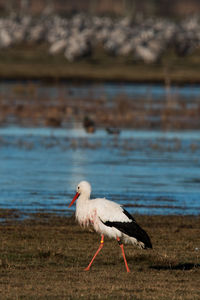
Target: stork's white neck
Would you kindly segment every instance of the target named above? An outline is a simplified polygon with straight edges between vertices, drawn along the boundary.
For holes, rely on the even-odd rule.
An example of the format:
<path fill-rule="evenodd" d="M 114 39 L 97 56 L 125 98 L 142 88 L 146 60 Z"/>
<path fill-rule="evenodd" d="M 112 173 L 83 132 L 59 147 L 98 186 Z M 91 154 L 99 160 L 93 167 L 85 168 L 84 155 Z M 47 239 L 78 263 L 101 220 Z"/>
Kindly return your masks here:
<path fill-rule="evenodd" d="M 87 205 L 90 200 L 90 195 L 89 195 L 86 193 L 81 193 L 76 202 L 76 209 L 80 206 L 87 206 Z"/>
<path fill-rule="evenodd" d="M 85 201 L 90 200 L 90 192 L 86 191 L 82 192 L 78 198 L 79 201 L 81 198 L 81 201 Z"/>
<path fill-rule="evenodd" d="M 83 193 L 82 195 L 81 193 L 76 202 L 76 218 L 80 224 L 86 224 L 86 219 L 88 219 L 88 217 L 90 209 L 90 200 L 88 196 L 89 195 L 87 195 Z"/>

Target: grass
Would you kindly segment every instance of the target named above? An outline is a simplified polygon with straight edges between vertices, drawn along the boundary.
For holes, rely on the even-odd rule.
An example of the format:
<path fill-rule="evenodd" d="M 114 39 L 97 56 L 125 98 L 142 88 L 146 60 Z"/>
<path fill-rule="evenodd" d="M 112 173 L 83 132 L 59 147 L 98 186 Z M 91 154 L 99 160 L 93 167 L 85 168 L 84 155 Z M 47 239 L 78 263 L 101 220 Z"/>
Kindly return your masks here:
<path fill-rule="evenodd" d="M 97 249 L 101 238 L 95 233 L 83 230 L 75 223 L 74 218 L 61 217 L 49 214 L 39 214 L 23 221 L 16 221 L 19 214 L 15 211 L 2 211 L 0 215 L 4 220 L 0 226 L 1 243 L 0 260 L 0 290 L 2 299 L 137 299 L 200 299 L 200 293 L 200 256 L 199 217 L 165 216 L 135 216 L 138 223 L 148 232 L 151 237 L 154 249 L 146 251 L 137 249 L 130 245 L 124 246 L 131 273 L 126 273 L 124 264 L 118 244 L 113 240 L 106 239 L 104 248 L 94 262 L 93 266 L 89 272 L 82 271 L 88 264 L 92 256 Z"/>
<path fill-rule="evenodd" d="M 200 82 L 200 72 L 200 50 L 198 49 L 191 54 L 184 57 L 178 57 L 173 50 L 173 49 L 164 54 L 159 63 L 147 65 L 141 62 L 136 62 L 131 56 L 127 57 L 116 57 L 106 54 L 101 47 L 97 47 L 91 57 L 82 59 L 76 62 L 70 63 L 65 59 L 63 53 L 55 56 L 48 55 L 48 45 L 44 44 L 32 45 L 18 45 L 8 49 L 0 49 L 0 79 L 42 79 L 57 80 L 61 79 L 80 80 L 107 81 L 122 81 L 145 82 L 155 82 L 190 83 Z"/>

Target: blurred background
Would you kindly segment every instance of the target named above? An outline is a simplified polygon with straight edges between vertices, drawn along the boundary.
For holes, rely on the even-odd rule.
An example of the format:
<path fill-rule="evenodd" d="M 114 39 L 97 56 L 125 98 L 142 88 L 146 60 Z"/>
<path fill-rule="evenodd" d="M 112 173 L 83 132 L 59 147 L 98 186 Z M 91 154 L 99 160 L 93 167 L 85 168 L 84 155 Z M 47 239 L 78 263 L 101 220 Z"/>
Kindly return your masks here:
<path fill-rule="evenodd" d="M 24 217 L 30 213 L 43 211 L 70 214 L 66 207 L 74 193 L 75 187 L 80 180 L 89 180 L 93 188 L 93 197 L 106 197 L 125 205 L 131 213 L 148 214 L 199 214 L 200 208 L 200 0 L 156 0 L 141 1 L 137 0 L 73 0 L 43 0 L 0 0 L 0 191 L 0 204 L 3 209 L 21 210 Z"/>
<path fill-rule="evenodd" d="M 119 16 L 129 15 L 134 17 L 138 14 L 145 16 L 172 17 L 176 18 L 188 16 L 189 15 L 198 13 L 200 8 L 200 4 L 198 0 L 193 0 L 189 1 L 185 0 L 175 0 L 171 2 L 167 0 L 145 0 L 141 1 L 137 0 L 94 0 L 83 0 L 85 1 L 77 0 L 72 1 L 70 0 L 40 0 L 10 0 L 6 1 L 2 0 L 0 1 L 1 9 L 1 13 L 6 15 L 13 12 L 20 13 L 24 13 L 28 14 L 37 15 L 45 12 L 52 13 L 61 14 L 63 15 L 82 12 L 89 14 Z"/>

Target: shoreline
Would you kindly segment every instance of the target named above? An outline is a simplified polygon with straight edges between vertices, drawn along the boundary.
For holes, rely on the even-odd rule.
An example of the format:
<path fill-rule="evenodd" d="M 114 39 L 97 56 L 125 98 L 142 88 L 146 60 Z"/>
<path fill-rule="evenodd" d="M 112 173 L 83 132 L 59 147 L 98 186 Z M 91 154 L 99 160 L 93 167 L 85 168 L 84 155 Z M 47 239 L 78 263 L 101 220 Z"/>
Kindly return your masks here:
<path fill-rule="evenodd" d="M 200 50 L 196 49 L 193 53 L 181 58 L 177 56 L 172 49 L 165 53 L 160 61 L 156 63 L 146 64 L 140 61 L 135 61 L 130 57 L 125 57 L 121 56 L 117 57 L 106 54 L 101 47 L 94 50 L 94 52 L 91 58 L 83 58 L 74 62 L 68 62 L 61 53 L 54 56 L 48 53 L 48 47 L 44 42 L 37 45 L 16 45 L 8 49 L 1 49 L 0 54 L 1 61 L 0 64 L 0 80 L 40 80 L 52 82 L 66 81 L 81 82 L 98 82 L 141 83 L 152 83 L 163 84 L 168 87 L 174 84 L 184 85 L 185 84 L 200 84 L 199 70 L 200 62 L 199 56 Z"/>
<path fill-rule="evenodd" d="M 46 210 L 42 210 L 37 212 L 28 212 L 19 210 L 14 208 L 12 209 L 8 209 L 0 208 L 0 226 L 4 225 L 13 224 L 17 224 L 22 223 L 20 224 L 30 223 L 32 222 L 33 224 L 38 222 L 38 220 L 52 220 L 57 219 L 64 220 L 67 222 L 71 222 L 72 218 L 73 219 L 76 224 L 75 215 L 75 211 L 68 212 L 63 210 L 58 212 L 56 211 L 47 212 Z M 178 214 L 174 213 L 166 214 L 146 214 L 136 213 L 134 214 L 130 213 L 132 214 L 134 218 L 142 220 L 142 218 L 147 219 L 155 218 L 168 220 L 176 218 L 181 219 L 192 219 L 190 218 L 199 219 L 200 217 L 200 213 L 198 214 Z"/>
<path fill-rule="evenodd" d="M 45 65 L 44 67 L 44 71 L 40 70 L 37 74 L 33 71 L 34 66 L 28 64 L 23 67 L 28 68 L 33 70 L 28 74 L 28 73 L 21 72 L 21 65 L 17 66 L 17 70 L 8 72 L 4 72 L 0 71 L 0 82 L 9 81 L 25 81 L 29 82 L 34 81 L 47 83 L 52 84 L 56 84 L 68 82 L 69 83 L 82 84 L 86 84 L 90 83 L 93 84 L 104 83 L 133 84 L 148 84 L 163 85 L 167 87 L 191 85 L 196 85 L 200 84 L 200 76 L 199 72 L 188 71 L 187 69 L 183 70 L 180 76 L 178 70 L 174 72 L 170 79 L 170 83 L 167 83 L 166 80 L 165 75 L 163 75 L 161 70 L 158 74 L 148 75 L 148 67 L 142 71 L 147 75 L 142 74 L 140 77 L 140 71 L 135 68 L 134 73 L 125 75 L 120 72 L 114 75 L 105 74 L 101 74 L 104 70 L 99 70 L 93 71 L 86 73 L 77 74 L 76 70 L 74 73 L 64 71 L 56 72 L 51 73 L 48 67 L 45 71 Z M 42 64 L 40 67 L 43 68 Z M 1 63 L 0 66 L 1 69 Z M 193 72 L 193 74 L 190 73 Z"/>

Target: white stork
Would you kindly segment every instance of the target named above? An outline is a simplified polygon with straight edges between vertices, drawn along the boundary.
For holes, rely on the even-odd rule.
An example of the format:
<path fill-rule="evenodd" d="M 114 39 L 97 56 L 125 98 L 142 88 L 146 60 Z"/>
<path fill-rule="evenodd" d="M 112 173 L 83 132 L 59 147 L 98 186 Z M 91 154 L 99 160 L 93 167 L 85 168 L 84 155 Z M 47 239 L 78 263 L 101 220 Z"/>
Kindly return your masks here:
<path fill-rule="evenodd" d="M 138 225 L 133 217 L 120 205 L 112 201 L 110 201 L 104 198 L 90 199 L 91 189 L 90 184 L 86 181 L 82 181 L 77 185 L 76 193 L 74 197 L 69 206 L 70 208 L 77 198 L 76 207 L 76 218 L 81 226 L 87 226 L 92 225 L 95 231 L 101 234 L 101 240 L 100 245 L 97 251 L 88 266 L 85 270 L 88 272 L 94 260 L 99 252 L 103 248 L 104 242 L 104 235 L 108 236 L 108 237 L 117 239 L 118 243 L 121 248 L 127 272 L 130 272 L 126 259 L 124 250 L 122 242 L 127 243 L 135 244 L 144 249 L 149 248 L 153 248 L 149 237 L 145 231 Z"/>

